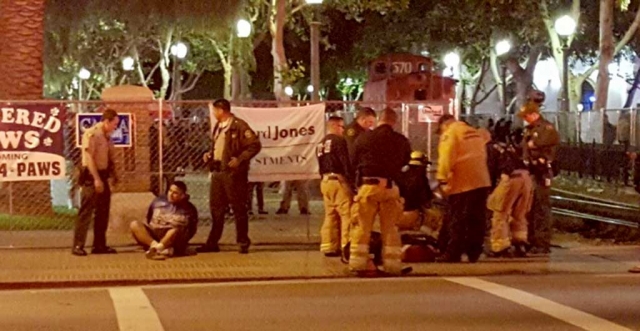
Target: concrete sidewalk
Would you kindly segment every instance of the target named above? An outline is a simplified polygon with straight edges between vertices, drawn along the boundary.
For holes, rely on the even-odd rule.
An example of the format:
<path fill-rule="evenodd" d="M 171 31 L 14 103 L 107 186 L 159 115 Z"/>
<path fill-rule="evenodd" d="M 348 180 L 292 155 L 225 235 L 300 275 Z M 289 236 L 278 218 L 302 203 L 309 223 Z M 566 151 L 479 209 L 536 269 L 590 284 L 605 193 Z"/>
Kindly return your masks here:
<path fill-rule="evenodd" d="M 223 252 L 203 254 L 160 261 L 147 260 L 141 249 L 131 246 L 118 249 L 119 255 L 90 255 L 86 257 L 71 256 L 69 249 L 4 249 L 0 251 L 3 267 L 0 271 L 0 289 L 130 285 L 157 283 L 212 282 L 287 279 L 302 279 L 351 277 L 346 266 L 336 258 L 325 258 L 315 244 L 293 246 L 271 245 L 253 246 L 249 255 L 237 254 L 234 246 L 222 246 Z M 550 258 L 534 257 L 523 259 L 482 259 L 478 264 L 437 264 L 433 263 L 413 264 L 414 270 L 411 276 L 478 276 L 516 274 L 529 275 L 552 274 L 626 274 L 628 269 L 639 261 L 640 251 L 636 246 L 592 246 L 577 244 L 570 248 L 554 249 Z"/>

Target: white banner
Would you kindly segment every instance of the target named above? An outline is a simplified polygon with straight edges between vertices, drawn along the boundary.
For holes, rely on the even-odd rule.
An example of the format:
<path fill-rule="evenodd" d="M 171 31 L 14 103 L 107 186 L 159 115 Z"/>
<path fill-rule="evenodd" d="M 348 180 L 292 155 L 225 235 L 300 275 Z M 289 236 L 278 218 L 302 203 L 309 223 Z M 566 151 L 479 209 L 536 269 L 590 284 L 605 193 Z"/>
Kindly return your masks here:
<path fill-rule="evenodd" d="M 263 182 L 287 180 L 306 180 L 319 178 L 319 168 L 315 151 L 316 147 L 321 141 L 325 134 L 325 104 L 320 104 L 301 107 L 262 108 L 232 107 L 232 113 L 238 117 L 246 121 L 259 137 L 262 145 L 262 150 L 251 162 L 249 177 L 249 181 L 256 182 Z M 211 113 L 212 130 L 217 122 Z"/>

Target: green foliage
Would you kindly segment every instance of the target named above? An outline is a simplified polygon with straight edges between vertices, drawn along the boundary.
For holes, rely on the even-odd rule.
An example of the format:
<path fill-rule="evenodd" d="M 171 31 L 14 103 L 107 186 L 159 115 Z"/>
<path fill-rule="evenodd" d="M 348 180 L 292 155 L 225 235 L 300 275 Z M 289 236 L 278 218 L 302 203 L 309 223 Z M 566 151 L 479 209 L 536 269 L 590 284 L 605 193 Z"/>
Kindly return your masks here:
<path fill-rule="evenodd" d="M 301 61 L 294 62 L 289 59 L 287 68 L 281 72 L 282 79 L 282 83 L 284 86 L 296 84 L 298 81 L 305 77 L 305 73 L 306 69 Z"/>

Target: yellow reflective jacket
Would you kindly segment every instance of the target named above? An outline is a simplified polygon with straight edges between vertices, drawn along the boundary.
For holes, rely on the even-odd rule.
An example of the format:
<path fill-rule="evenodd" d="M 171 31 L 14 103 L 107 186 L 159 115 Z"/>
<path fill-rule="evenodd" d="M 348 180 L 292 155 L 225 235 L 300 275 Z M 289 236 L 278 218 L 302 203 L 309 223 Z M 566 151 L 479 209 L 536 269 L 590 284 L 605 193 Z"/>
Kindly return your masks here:
<path fill-rule="evenodd" d="M 440 137 L 437 178 L 440 182 L 448 182 L 445 192 L 450 195 L 469 191 L 485 187 L 490 187 L 490 178 L 487 164 L 486 143 L 489 141 L 477 130 L 462 122 L 453 122 Z"/>

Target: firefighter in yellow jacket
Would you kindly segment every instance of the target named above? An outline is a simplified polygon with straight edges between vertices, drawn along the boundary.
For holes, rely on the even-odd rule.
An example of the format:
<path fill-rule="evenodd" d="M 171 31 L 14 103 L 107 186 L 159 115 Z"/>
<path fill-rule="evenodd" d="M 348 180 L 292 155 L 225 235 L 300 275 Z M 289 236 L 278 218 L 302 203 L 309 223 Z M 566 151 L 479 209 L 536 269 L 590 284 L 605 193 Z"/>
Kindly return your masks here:
<path fill-rule="evenodd" d="M 444 253 L 438 258 L 438 262 L 460 262 L 462 254 L 466 253 L 469 261 L 473 263 L 478 260 L 483 250 L 483 244 L 486 227 L 486 210 L 487 190 L 490 185 L 490 180 L 487 165 L 486 147 L 487 139 L 482 137 L 478 130 L 461 121 L 456 121 L 452 115 L 446 114 L 439 119 L 439 131 L 441 135 L 438 152 L 439 156 L 437 178 L 446 196 L 450 211 L 449 223 L 441 232 L 441 238 L 448 242 L 443 243 Z"/>

